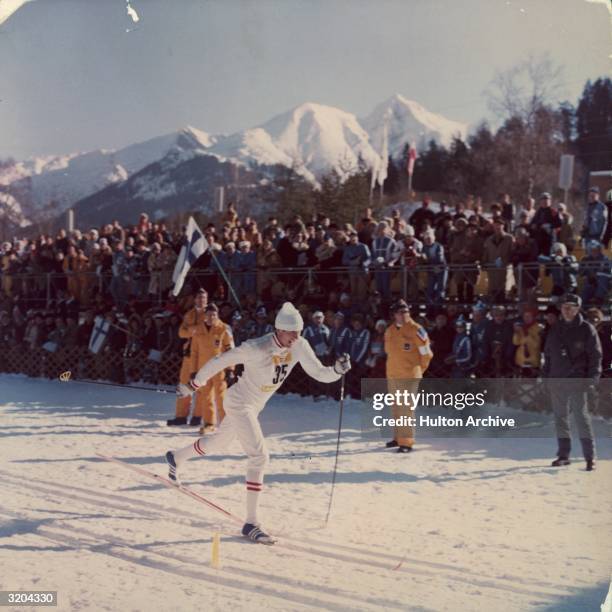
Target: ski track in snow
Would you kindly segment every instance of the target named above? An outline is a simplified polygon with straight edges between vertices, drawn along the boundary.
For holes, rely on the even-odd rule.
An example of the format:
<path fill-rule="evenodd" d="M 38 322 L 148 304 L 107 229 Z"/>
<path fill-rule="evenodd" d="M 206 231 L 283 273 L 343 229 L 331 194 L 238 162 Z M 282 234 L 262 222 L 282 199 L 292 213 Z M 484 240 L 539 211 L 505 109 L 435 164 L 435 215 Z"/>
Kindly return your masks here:
<path fill-rule="evenodd" d="M 112 455 L 154 472 L 164 474 L 163 453 L 192 441 L 194 430 L 166 428 L 163 420 L 173 412 L 173 398 L 143 391 L 71 384 L 0 375 L 3 401 L 0 432 L 2 497 L 0 503 L 0 589 L 59 590 L 59 610 L 185 610 L 203 607 L 207 610 L 579 610 L 598 609 L 607 592 L 610 565 L 611 441 L 599 439 L 598 471 L 587 475 L 579 458 L 565 471 L 548 468 L 554 440 L 428 440 L 408 457 L 400 457 L 360 437 L 358 403 L 348 400 L 335 497 L 329 527 L 324 527 L 335 448 L 337 404 L 290 396 L 275 396 L 261 416 L 272 457 L 261 505 L 262 523 L 281 540 L 272 549 L 244 541 L 232 523 L 206 507 L 161 485 L 94 456 L 96 452 Z M 190 488 L 240 516 L 243 510 L 245 461 L 237 443 L 225 455 L 188 462 L 183 479 Z M 212 533 L 221 532 L 221 570 L 210 564 Z"/>

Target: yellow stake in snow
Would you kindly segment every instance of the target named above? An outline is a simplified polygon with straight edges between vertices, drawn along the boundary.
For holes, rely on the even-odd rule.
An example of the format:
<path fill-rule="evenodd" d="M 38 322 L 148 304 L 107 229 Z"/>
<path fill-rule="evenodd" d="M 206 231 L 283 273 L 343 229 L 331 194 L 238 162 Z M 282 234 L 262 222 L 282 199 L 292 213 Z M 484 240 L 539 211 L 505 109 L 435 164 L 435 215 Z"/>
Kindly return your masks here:
<path fill-rule="evenodd" d="M 211 566 L 216 569 L 220 568 L 219 554 L 220 548 L 220 535 L 218 532 L 214 532 L 212 540 L 211 559 Z"/>

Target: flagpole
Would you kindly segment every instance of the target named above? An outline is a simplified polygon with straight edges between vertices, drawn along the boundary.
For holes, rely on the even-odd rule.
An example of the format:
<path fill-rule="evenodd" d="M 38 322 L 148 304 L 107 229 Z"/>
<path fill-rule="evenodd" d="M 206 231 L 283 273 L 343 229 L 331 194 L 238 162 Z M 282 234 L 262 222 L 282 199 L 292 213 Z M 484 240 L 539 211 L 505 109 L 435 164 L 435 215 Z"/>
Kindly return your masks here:
<path fill-rule="evenodd" d="M 212 249 L 210 251 L 212 258 L 223 278 L 226 283 L 231 294 L 234 300 L 240 309 L 240 302 L 223 268 L 219 262 Z"/>
<path fill-rule="evenodd" d="M 414 169 L 414 165 L 417 157 L 416 148 L 413 146 L 409 146 L 408 157 L 407 171 L 408 175 L 408 185 L 409 197 L 411 203 L 412 201 L 412 180 Z"/>
<path fill-rule="evenodd" d="M 391 112 L 389 108 L 385 113 L 384 120 L 381 153 L 380 157 L 379 170 L 377 178 L 377 181 L 379 185 L 379 205 L 382 205 L 384 193 L 384 183 L 387 177 L 388 171 L 388 159 L 389 155 L 388 148 L 388 137 L 389 125 L 391 117 Z"/>

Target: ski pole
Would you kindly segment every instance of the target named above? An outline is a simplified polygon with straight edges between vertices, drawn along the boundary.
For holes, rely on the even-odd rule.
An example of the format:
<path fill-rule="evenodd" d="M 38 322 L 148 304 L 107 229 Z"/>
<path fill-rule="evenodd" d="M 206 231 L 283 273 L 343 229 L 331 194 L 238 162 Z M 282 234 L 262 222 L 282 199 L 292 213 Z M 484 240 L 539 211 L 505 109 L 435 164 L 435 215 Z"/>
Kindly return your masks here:
<path fill-rule="evenodd" d="M 325 523 L 326 527 L 329 520 L 332 504 L 337 472 L 339 454 L 342 423 L 344 403 L 345 375 L 344 373 L 341 378 L 340 399 L 339 422 L 335 458 L 332 480 L 329 502 Z"/>
<path fill-rule="evenodd" d="M 134 385 L 125 385 L 117 383 L 99 381 L 81 380 L 71 379 L 71 372 L 67 371 L 59 375 L 59 380 L 66 383 L 68 382 L 86 384 L 109 386 L 124 389 L 128 389 L 149 391 L 166 394 L 175 394 L 175 391 L 163 389 Z"/>

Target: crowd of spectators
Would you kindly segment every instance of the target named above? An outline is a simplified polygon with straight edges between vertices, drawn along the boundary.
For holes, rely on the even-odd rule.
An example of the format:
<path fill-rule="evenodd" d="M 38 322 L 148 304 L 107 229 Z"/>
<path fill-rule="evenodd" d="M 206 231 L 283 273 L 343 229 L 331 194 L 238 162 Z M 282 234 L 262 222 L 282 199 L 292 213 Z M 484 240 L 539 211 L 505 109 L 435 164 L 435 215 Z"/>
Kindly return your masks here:
<path fill-rule="evenodd" d="M 130 379 L 130 360 L 144 354 L 155 363 L 168 354 L 180 355 L 183 345 L 176 334 L 182 314 L 191 306 L 195 289 L 203 286 L 220 308 L 220 318 L 232 326 L 236 343 L 267 332 L 275 310 L 285 299 L 296 303 L 309 324 L 306 333 L 318 356 L 326 360 L 348 351 L 355 365 L 349 383 L 355 391 L 360 376 L 384 376 L 382 340 L 391 301 L 399 295 L 426 306 L 423 322 L 430 331 L 435 355 L 430 374 L 445 376 L 473 373 L 480 376 L 530 375 L 538 371 L 543 335 L 557 314 L 554 298 L 568 291 L 579 291 L 590 317 L 598 324 L 610 363 L 607 315 L 611 282 L 611 263 L 604 250 L 611 237 L 607 208 L 596 189 L 590 189 L 582 230 L 576 228 L 563 203 L 553 207 L 550 194 L 542 193 L 537 203 L 530 197 L 517 209 L 503 194 L 486 215 L 478 201 L 449 208 L 443 201 L 434 213 L 428 197 L 407 219 L 397 210 L 377 220 L 369 208 L 356 224 L 338 224 L 324 214 L 308 220 L 297 216 L 283 226 L 273 217 L 260 229 L 255 219 L 240 219 L 232 204 L 219 221 L 202 227 L 210 248 L 195 264 L 179 299 L 171 296 L 172 274 L 184 237 L 142 214 L 137 225 L 123 227 L 117 222 L 85 232 L 60 230 L 57 235 L 3 243 L 1 250 L 0 345 L 51 349 L 88 346 L 95 316 L 102 316 L 112 324 L 105 350 L 123 354 L 122 377 Z M 541 265 L 552 281 L 552 298 L 545 314 L 536 309 Z M 484 268 L 488 281 L 478 296 L 478 276 Z"/>

